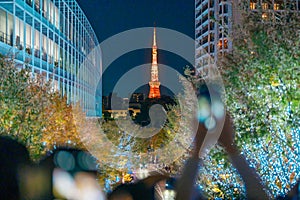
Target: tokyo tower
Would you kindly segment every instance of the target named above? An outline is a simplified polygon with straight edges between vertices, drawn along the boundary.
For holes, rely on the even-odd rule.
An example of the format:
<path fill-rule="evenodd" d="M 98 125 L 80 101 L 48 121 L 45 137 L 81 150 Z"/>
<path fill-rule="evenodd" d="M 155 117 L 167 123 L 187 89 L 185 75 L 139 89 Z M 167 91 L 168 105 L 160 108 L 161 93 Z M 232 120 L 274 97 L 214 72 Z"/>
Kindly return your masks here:
<path fill-rule="evenodd" d="M 159 98 L 161 97 L 160 92 L 160 83 L 158 77 L 158 71 L 157 54 L 156 36 L 156 28 L 154 28 L 153 41 L 152 52 L 152 56 L 151 73 L 151 79 L 149 83 L 150 89 L 149 93 L 148 98 Z"/>

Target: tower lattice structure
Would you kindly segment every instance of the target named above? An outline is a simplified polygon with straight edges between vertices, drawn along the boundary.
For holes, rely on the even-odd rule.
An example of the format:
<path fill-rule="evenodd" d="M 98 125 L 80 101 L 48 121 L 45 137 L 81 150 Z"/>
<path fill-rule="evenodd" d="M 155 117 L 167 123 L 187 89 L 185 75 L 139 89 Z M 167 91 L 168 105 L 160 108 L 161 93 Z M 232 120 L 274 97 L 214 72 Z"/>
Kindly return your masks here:
<path fill-rule="evenodd" d="M 148 98 L 159 98 L 161 97 L 160 90 L 160 85 L 158 73 L 157 53 L 156 35 L 156 28 L 154 28 L 153 41 L 152 52 L 152 56 L 151 73 L 151 79 L 149 83 L 150 89 L 149 93 Z"/>

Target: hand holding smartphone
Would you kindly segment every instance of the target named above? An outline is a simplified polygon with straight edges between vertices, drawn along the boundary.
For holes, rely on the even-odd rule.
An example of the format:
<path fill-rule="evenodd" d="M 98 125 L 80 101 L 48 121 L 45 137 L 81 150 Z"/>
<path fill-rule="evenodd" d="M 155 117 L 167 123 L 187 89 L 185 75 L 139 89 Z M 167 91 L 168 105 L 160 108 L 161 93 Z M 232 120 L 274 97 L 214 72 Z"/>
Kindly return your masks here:
<path fill-rule="evenodd" d="M 210 83 L 204 83 L 199 86 L 197 90 L 198 106 L 197 114 L 197 118 L 199 123 L 199 127 L 197 132 L 197 136 L 200 143 L 197 141 L 200 144 L 196 144 L 200 157 L 204 157 L 209 151 L 217 142 L 221 134 L 224 124 L 226 111 L 225 110 L 225 106 L 222 100 L 222 93 L 224 88 L 216 84 Z"/>
<path fill-rule="evenodd" d="M 201 84 L 197 92 L 198 102 L 198 109 L 197 116 L 199 123 L 200 123 L 204 124 L 208 131 L 209 130 L 213 130 L 217 126 L 217 122 L 223 118 L 224 118 L 225 113 L 223 101 L 222 101 L 220 88 L 216 85 L 212 84 Z"/>

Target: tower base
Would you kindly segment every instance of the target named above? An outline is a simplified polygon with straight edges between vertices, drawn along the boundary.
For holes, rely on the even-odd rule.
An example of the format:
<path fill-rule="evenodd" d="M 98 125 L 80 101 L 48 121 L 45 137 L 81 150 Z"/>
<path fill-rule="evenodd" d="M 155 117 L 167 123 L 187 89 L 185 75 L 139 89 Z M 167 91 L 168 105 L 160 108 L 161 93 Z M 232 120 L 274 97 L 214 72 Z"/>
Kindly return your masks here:
<path fill-rule="evenodd" d="M 158 85 L 154 85 L 148 84 L 150 85 L 150 89 L 149 93 L 148 98 L 159 98 L 161 97 L 159 85 L 157 86 Z"/>

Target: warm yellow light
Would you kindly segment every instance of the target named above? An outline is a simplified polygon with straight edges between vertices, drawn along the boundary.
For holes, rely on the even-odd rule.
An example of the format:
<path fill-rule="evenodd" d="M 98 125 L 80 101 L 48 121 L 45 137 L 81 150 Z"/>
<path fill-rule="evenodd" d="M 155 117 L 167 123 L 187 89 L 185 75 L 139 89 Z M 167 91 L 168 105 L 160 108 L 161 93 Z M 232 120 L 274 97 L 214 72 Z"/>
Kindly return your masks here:
<path fill-rule="evenodd" d="M 252 2 L 250 2 L 250 9 L 252 10 L 256 9 L 256 3 Z"/>
<path fill-rule="evenodd" d="M 268 17 L 267 13 L 263 13 L 262 16 L 263 19 L 267 19 Z"/>
<path fill-rule="evenodd" d="M 262 3 L 262 8 L 263 10 L 267 10 L 268 8 L 268 3 Z"/>

